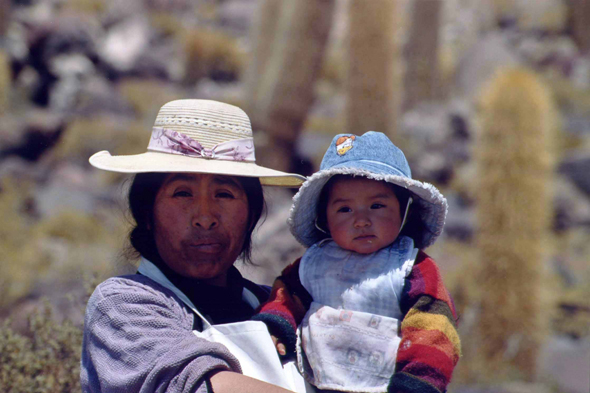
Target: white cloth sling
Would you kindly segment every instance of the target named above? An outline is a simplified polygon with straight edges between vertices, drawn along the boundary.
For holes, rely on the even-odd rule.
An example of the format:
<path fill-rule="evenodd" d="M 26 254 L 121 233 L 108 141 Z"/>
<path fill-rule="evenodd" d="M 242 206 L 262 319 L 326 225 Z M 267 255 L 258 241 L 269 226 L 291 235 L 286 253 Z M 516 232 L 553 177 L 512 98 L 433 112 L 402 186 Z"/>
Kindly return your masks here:
<path fill-rule="evenodd" d="M 399 326 L 403 317 L 400 307 L 400 300 L 405 280 L 411 271 L 418 251 L 414 246 L 413 240 L 402 236 L 391 245 L 374 253 L 365 255 L 342 249 L 332 240 L 310 247 L 300 262 L 299 273 L 301 283 L 314 299 L 299 328 L 298 359 L 299 368 L 306 378 L 318 388 L 350 392 L 386 392 L 388 383 L 394 371 L 400 337 Z"/>
<path fill-rule="evenodd" d="M 315 391 L 313 387 L 304 381 L 294 362 L 289 362 L 283 365 L 280 360 L 267 328 L 265 324 L 259 321 L 246 321 L 226 324 L 212 325 L 196 308 L 186 295 L 170 282 L 162 272 L 152 263 L 142 257 L 138 272 L 146 276 L 175 293 L 203 322 L 203 331 L 194 331 L 195 336 L 223 344 L 239 361 L 243 374 L 293 391 L 302 393 Z M 244 288 L 242 298 L 256 309 L 260 302 L 252 292 Z"/>

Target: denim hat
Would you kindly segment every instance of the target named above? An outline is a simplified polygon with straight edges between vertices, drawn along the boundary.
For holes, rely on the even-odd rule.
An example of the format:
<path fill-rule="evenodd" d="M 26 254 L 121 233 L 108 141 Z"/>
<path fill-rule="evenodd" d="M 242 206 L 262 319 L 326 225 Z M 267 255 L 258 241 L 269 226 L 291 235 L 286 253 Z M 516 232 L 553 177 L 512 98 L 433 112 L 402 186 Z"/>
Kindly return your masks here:
<path fill-rule="evenodd" d="M 379 132 L 370 131 L 361 136 L 342 134 L 335 136 L 323 158 L 319 171 L 308 178 L 303 184 L 293 199 L 293 204 L 288 221 L 292 235 L 307 248 L 326 237 L 316 226 L 317 208 L 321 191 L 330 178 L 335 175 L 344 175 L 361 176 L 371 179 L 388 182 L 406 189 L 411 192 L 413 198 L 412 209 L 418 210 L 418 215 L 426 227 L 426 232 L 422 233 L 420 238 L 414 239 L 416 247 L 425 248 L 433 244 L 437 238 L 442 232 L 448 207 L 446 200 L 436 187 L 430 184 L 412 180 L 410 168 L 403 152 L 391 142 L 387 136 Z"/>

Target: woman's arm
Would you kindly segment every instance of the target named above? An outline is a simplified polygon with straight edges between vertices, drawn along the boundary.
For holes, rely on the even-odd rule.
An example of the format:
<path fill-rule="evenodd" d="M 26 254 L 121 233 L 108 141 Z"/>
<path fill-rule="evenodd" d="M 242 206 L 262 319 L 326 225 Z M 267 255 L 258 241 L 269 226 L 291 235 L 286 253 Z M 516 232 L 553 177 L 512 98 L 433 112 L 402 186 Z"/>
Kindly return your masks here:
<path fill-rule="evenodd" d="M 254 392 L 259 393 L 293 393 L 290 391 L 282 388 L 241 374 L 229 371 L 218 371 L 209 377 L 210 384 L 214 393 L 250 393 Z"/>
<path fill-rule="evenodd" d="M 423 252 L 419 252 L 416 261 L 410 274 L 406 279 L 401 300 L 401 309 L 405 316 L 401 325 L 401 338 L 396 361 L 396 371 L 391 380 L 389 388 L 389 392 L 404 393 L 416 392 L 425 393 L 436 393 L 445 392 L 461 353 L 461 347 L 456 325 L 457 315 L 450 295 L 444 285 L 438 268 L 434 261 Z"/>
<path fill-rule="evenodd" d="M 82 353 L 81 380 L 83 392 L 154 392 L 209 392 L 208 377 L 212 371 L 226 370 L 240 371 L 239 363 L 224 346 L 195 336 L 192 331 L 194 318 L 193 314 L 183 307 L 172 293 L 144 276 L 135 275 L 124 277 L 112 278 L 99 285 L 88 302 L 86 313 Z"/>

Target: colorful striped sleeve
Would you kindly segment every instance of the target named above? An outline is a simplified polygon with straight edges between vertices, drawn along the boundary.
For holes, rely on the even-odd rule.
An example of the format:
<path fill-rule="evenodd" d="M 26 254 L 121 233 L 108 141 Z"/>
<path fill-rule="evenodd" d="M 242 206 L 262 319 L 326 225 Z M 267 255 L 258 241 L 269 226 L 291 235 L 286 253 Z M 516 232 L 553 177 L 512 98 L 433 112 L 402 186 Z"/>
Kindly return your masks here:
<path fill-rule="evenodd" d="M 309 307 L 312 301 L 311 297 L 299 281 L 298 273 L 300 258 L 285 268 L 280 276 L 274 282 L 271 293 L 267 302 L 261 305 L 252 319 L 262 321 L 268 326 L 269 332 L 285 345 L 287 352 L 286 357 L 293 356 L 296 352 L 296 345 L 297 337 L 296 333 L 297 327 L 300 323 Z"/>
<path fill-rule="evenodd" d="M 447 387 L 450 382 L 453 371 L 461 355 L 461 347 L 456 325 L 457 317 L 454 305 L 449 293 L 443 283 L 439 269 L 433 260 L 420 250 L 412 271 L 406 280 L 401 299 L 401 309 L 405 316 L 401 325 L 401 340 L 396 361 L 396 371 L 392 377 L 388 388 L 388 392 L 405 393 L 415 392 L 426 393 L 439 393 L 446 392 Z"/>

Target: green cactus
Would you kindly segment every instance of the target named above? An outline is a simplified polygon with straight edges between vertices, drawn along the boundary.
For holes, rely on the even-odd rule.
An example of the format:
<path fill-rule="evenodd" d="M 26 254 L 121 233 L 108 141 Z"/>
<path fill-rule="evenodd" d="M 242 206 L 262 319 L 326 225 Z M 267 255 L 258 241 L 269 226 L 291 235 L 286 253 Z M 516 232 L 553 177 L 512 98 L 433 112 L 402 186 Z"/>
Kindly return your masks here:
<path fill-rule="evenodd" d="M 547 244 L 552 207 L 550 192 L 554 161 L 551 139 L 558 120 L 557 110 L 549 91 L 531 71 L 515 68 L 500 71 L 483 90 L 480 97 L 479 132 L 475 148 L 478 183 L 476 193 L 478 227 L 476 241 L 481 267 L 477 281 L 481 291 L 481 311 L 479 326 L 482 341 L 479 351 L 490 379 L 494 380 L 515 378 L 534 379 L 537 355 L 547 330 L 551 309 L 543 300 L 544 268 L 549 250 Z"/>
<path fill-rule="evenodd" d="M 572 35 L 577 44 L 582 54 L 587 55 L 590 51 L 590 0 L 570 0 L 569 4 L 571 8 L 571 23 Z"/>
<path fill-rule="evenodd" d="M 10 99 L 11 84 L 12 74 L 9 56 L 5 52 L 0 50 L 0 114 L 3 114 L 7 112 Z"/>
<path fill-rule="evenodd" d="M 397 115 L 396 101 L 394 95 L 396 83 L 394 83 L 397 57 L 395 36 L 396 30 L 396 9 L 399 3 L 395 0 L 350 0 L 348 12 L 349 20 L 349 40 L 348 51 L 347 90 L 346 126 L 348 132 L 358 134 L 371 130 L 382 131 L 391 137 L 395 134 Z"/>
<path fill-rule="evenodd" d="M 404 95 L 403 110 L 409 110 L 422 101 L 434 100 L 440 98 L 441 92 L 441 71 L 439 65 L 439 25 L 442 14 L 442 0 L 431 0 L 429 1 L 416 1 L 411 3 L 411 22 L 409 28 L 407 43 L 404 48 L 406 63 L 404 81 Z"/>

